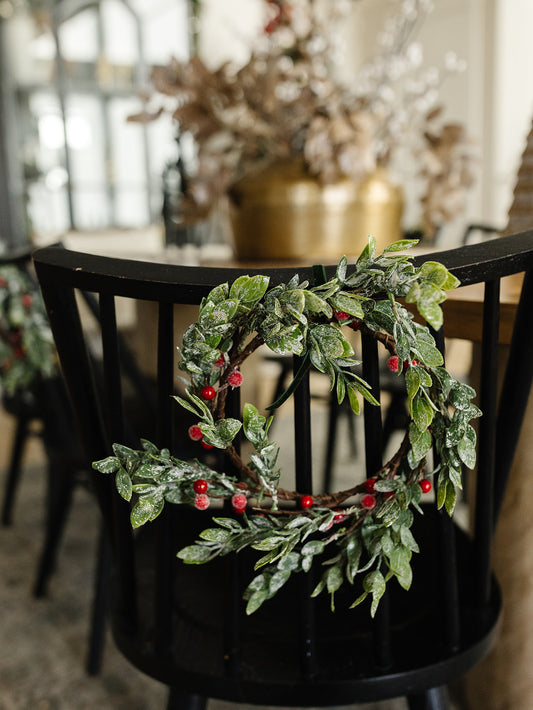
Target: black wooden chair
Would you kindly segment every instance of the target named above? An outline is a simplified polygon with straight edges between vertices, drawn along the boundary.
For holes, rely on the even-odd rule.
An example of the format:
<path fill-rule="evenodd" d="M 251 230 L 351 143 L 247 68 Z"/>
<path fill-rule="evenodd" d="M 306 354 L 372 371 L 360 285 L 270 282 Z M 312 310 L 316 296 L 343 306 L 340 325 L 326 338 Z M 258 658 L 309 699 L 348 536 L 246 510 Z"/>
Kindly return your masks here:
<path fill-rule="evenodd" d="M 367 607 L 350 610 L 339 598 L 335 614 L 320 598 L 310 599 L 312 584 L 308 574 L 293 580 L 259 610 L 247 618 L 241 598 L 250 564 L 243 553 L 200 566 L 181 564 L 175 550 L 193 542 L 205 523 L 206 514 L 191 508 L 170 505 L 156 521 L 132 533 L 128 505 L 116 494 L 112 478 L 95 472 L 94 485 L 112 543 L 113 559 L 112 633 L 120 650 L 133 665 L 170 687 L 168 708 L 203 709 L 209 697 L 242 703 L 314 707 L 369 702 L 407 695 L 411 710 L 442 710 L 448 706 L 445 686 L 459 677 L 483 657 L 495 639 L 501 607 L 500 590 L 490 570 L 490 548 L 496 514 L 510 466 L 532 378 L 533 334 L 528 322 L 533 300 L 533 232 L 429 256 L 443 262 L 466 285 L 486 281 L 483 326 L 482 382 L 480 388 L 479 471 L 472 536 L 429 503 L 417 521 L 416 536 L 422 549 L 414 564 L 414 585 L 407 593 L 392 584 L 372 621 Z M 35 265 L 89 462 L 109 456 L 112 441 L 124 442 L 123 409 L 117 354 L 115 296 L 152 301 L 158 303 L 158 413 L 156 446 L 169 446 L 179 455 L 180 410 L 169 395 L 174 389 L 174 304 L 198 304 L 214 285 L 235 279 L 242 272 L 236 269 L 183 267 L 114 259 L 48 248 L 35 252 Z M 497 406 L 496 393 L 500 277 L 527 270 L 502 397 Z M 104 358 L 105 386 L 96 389 L 73 290 L 88 290 L 99 294 Z M 300 413 L 295 439 L 296 456 L 295 489 L 312 491 L 308 381 L 304 379 L 295 394 L 295 409 Z M 372 407 L 365 426 L 367 476 L 380 467 L 380 409 Z M 365 378 L 379 391 L 376 342 L 364 343 Z M 257 269 L 245 273 L 269 273 L 272 283 L 288 281 L 293 269 Z M 437 333 L 437 342 L 444 348 L 444 331 Z M 310 276 L 312 270 L 298 269 L 302 277 Z M 365 472 L 354 472 L 354 476 L 365 479 Z"/>

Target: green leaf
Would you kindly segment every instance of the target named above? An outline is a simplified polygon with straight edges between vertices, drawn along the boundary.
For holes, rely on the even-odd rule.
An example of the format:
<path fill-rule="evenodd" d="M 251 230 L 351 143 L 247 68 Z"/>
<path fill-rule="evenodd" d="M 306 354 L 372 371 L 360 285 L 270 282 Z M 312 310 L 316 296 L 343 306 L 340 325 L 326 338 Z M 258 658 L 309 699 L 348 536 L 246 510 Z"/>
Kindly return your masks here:
<path fill-rule="evenodd" d="M 422 431 L 421 432 L 416 423 L 411 423 L 409 430 L 409 439 L 411 444 L 413 457 L 415 461 L 420 461 L 428 453 L 432 446 L 432 436 L 427 428 Z"/>
<path fill-rule="evenodd" d="M 212 519 L 214 523 L 235 533 L 238 532 L 242 532 L 243 529 L 239 522 L 231 518 L 225 518 L 213 517 Z"/>
<path fill-rule="evenodd" d="M 303 546 L 301 550 L 301 554 L 306 556 L 309 555 L 313 556 L 319 554 L 320 554 L 324 551 L 325 543 L 321 540 L 313 540 L 308 542 Z"/>
<path fill-rule="evenodd" d="M 476 461 L 476 434 L 472 427 L 469 427 L 466 431 L 464 437 L 459 442 L 457 446 L 457 453 L 465 465 L 470 469 L 474 469 Z"/>
<path fill-rule="evenodd" d="M 369 235 L 367 244 L 361 253 L 356 263 L 356 267 L 362 268 L 363 267 L 373 260 L 376 250 L 377 245 L 376 240 L 372 235 Z"/>
<path fill-rule="evenodd" d="M 393 252 L 397 252 L 406 250 L 411 248 L 419 243 L 419 240 L 415 239 L 402 239 L 404 240 L 399 240 L 389 245 L 383 250 L 383 254 Z"/>
<path fill-rule="evenodd" d="M 407 393 L 409 400 L 413 399 L 417 393 L 420 387 L 421 383 L 421 377 L 419 367 L 408 367 L 405 372 L 405 377 Z"/>
<path fill-rule="evenodd" d="M 305 307 L 308 312 L 314 314 L 318 314 L 323 313 L 327 318 L 331 318 L 333 314 L 333 310 L 327 301 L 312 291 L 304 291 Z"/>
<path fill-rule="evenodd" d="M 418 339 L 416 345 L 416 349 L 419 354 L 422 361 L 430 367 L 437 367 L 443 365 L 443 357 L 439 350 L 432 344 Z"/>
<path fill-rule="evenodd" d="M 363 580 L 363 587 L 366 593 L 372 593 L 371 616 L 374 617 L 378 607 L 380 600 L 385 592 L 386 586 L 385 580 L 382 574 L 379 570 L 375 570 L 375 571 L 368 573 Z"/>
<path fill-rule="evenodd" d="M 326 576 L 326 583 L 327 591 L 331 594 L 335 593 L 341 586 L 343 582 L 343 575 L 341 570 L 339 566 L 333 566 L 328 569 Z"/>
<path fill-rule="evenodd" d="M 330 301 L 334 308 L 339 311 L 343 311 L 354 317 L 362 320 L 365 314 L 360 300 L 356 297 L 342 292 L 340 292 L 330 299 Z"/>
<path fill-rule="evenodd" d="M 113 473 L 118 470 L 120 466 L 120 462 L 118 458 L 113 456 L 110 456 L 106 458 L 92 463 L 92 468 L 104 474 Z"/>
<path fill-rule="evenodd" d="M 161 502 L 156 500 L 153 496 L 144 496 L 139 499 L 130 512 L 130 521 L 133 528 L 137 528 L 154 519 L 162 510 Z"/>
<path fill-rule="evenodd" d="M 279 570 L 273 574 L 270 580 L 269 589 L 269 595 L 272 596 L 277 593 L 282 586 L 287 582 L 291 575 L 291 570 Z"/>
<path fill-rule="evenodd" d="M 187 564 L 202 564 L 208 561 L 212 557 L 212 553 L 209 547 L 202 545 L 192 545 L 181 549 L 177 554 L 177 557 L 182 560 Z"/>
<path fill-rule="evenodd" d="M 212 542 L 223 543 L 227 542 L 232 536 L 232 534 L 230 530 L 219 528 L 209 528 L 200 532 L 199 537 L 204 540 Z"/>
<path fill-rule="evenodd" d="M 224 446 L 228 446 L 233 440 L 240 430 L 242 425 L 240 421 L 236 419 L 227 418 L 225 419 L 221 419 L 216 422 L 216 428 L 220 437 L 226 442 Z"/>
<path fill-rule="evenodd" d="M 419 431 L 422 432 L 428 428 L 433 420 L 434 410 L 423 394 L 418 393 L 411 402 L 411 414 L 415 424 Z"/>
<path fill-rule="evenodd" d="M 127 501 L 131 501 L 132 491 L 132 482 L 130 477 L 126 470 L 122 467 L 121 465 L 116 474 L 115 479 L 115 483 L 118 493 Z"/>
<path fill-rule="evenodd" d="M 256 611 L 269 597 L 268 591 L 263 589 L 256 591 L 250 596 L 246 608 L 246 614 L 250 615 Z"/>
<path fill-rule="evenodd" d="M 435 330 L 439 330 L 443 324 L 443 314 L 442 309 L 439 304 L 428 301 L 418 301 L 417 306 L 420 314 Z"/>
<path fill-rule="evenodd" d="M 347 259 L 345 255 L 343 255 L 340 260 L 336 272 L 336 277 L 340 283 L 344 281 L 346 277 L 347 267 Z"/>
<path fill-rule="evenodd" d="M 268 289 L 269 277 L 261 275 L 256 275 L 252 277 L 244 275 L 234 281 L 230 288 L 229 296 L 238 300 L 248 306 L 252 305 L 261 299 Z"/>

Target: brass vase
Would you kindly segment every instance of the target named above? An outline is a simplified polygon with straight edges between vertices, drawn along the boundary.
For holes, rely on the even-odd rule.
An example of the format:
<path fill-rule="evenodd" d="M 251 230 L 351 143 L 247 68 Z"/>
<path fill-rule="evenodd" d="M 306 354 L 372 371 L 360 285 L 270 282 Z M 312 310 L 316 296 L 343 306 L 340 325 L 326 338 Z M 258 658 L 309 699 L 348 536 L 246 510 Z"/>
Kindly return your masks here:
<path fill-rule="evenodd" d="M 302 161 L 288 161 L 273 164 L 261 172 L 240 181 L 230 192 L 230 210 L 236 259 L 243 261 L 286 261 L 315 262 L 336 261 L 343 255 L 357 256 L 367 242 L 369 233 L 375 235 L 380 248 L 397 239 L 401 233 L 400 223 L 403 205 L 401 190 L 389 181 L 385 169 L 379 168 L 357 185 L 347 178 L 325 186 L 307 173 Z"/>

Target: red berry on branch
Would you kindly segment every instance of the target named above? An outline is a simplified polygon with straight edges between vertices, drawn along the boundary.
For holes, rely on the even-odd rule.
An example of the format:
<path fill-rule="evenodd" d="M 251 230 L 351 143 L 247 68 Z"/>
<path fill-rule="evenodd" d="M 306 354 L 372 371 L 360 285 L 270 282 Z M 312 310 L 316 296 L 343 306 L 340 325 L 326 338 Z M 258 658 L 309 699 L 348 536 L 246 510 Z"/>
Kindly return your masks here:
<path fill-rule="evenodd" d="M 356 331 L 361 327 L 362 323 L 361 321 L 357 320 L 353 320 L 349 325 L 349 327 Z"/>
<path fill-rule="evenodd" d="M 214 448 L 212 444 L 207 443 L 203 438 L 200 442 L 201 445 L 204 449 L 209 450 L 213 448 Z"/>
<path fill-rule="evenodd" d="M 225 364 L 225 359 L 224 354 L 221 354 L 218 359 L 214 362 L 214 365 L 217 367 L 223 367 Z"/>
<path fill-rule="evenodd" d="M 333 518 L 333 522 L 335 523 L 339 523 L 344 521 L 346 519 L 346 515 L 342 514 L 344 513 L 336 512 Z"/>
<path fill-rule="evenodd" d="M 242 373 L 238 370 L 234 370 L 234 371 L 230 373 L 227 379 L 228 384 L 233 388 L 240 387 L 243 381 L 243 377 Z"/>
<path fill-rule="evenodd" d="M 191 425 L 188 430 L 188 434 L 191 440 L 195 441 L 199 441 L 203 438 L 203 434 L 199 425 Z"/>
<path fill-rule="evenodd" d="M 299 503 L 301 508 L 303 509 L 307 509 L 313 506 L 313 499 L 311 495 L 304 495 L 300 497 Z"/>
<path fill-rule="evenodd" d="M 209 497 L 205 494 L 196 494 L 194 501 L 194 506 L 199 510 L 205 510 L 209 507 L 210 503 Z"/>
<path fill-rule="evenodd" d="M 233 510 L 237 513 L 243 513 L 247 506 L 247 499 L 245 495 L 241 493 L 237 493 L 232 496 L 231 502 Z"/>
<path fill-rule="evenodd" d="M 386 364 L 389 371 L 396 373 L 399 371 L 399 359 L 397 355 L 392 355 L 394 356 L 389 357 Z"/>
<path fill-rule="evenodd" d="M 213 386 L 209 385 L 205 385 L 207 386 L 202 387 L 201 392 L 200 390 L 201 397 L 205 400 L 209 401 L 214 399 L 216 395 L 216 392 Z"/>
<path fill-rule="evenodd" d="M 385 499 L 390 499 L 395 496 L 393 491 L 388 491 L 387 493 L 386 491 L 384 495 Z"/>
<path fill-rule="evenodd" d="M 335 318 L 339 321 L 344 321 L 349 319 L 350 315 L 347 312 L 335 310 L 334 313 Z"/>
<path fill-rule="evenodd" d="M 422 479 L 419 481 L 419 485 L 423 493 L 428 493 L 430 492 L 432 488 L 432 484 L 430 480 L 426 479 Z"/>
<path fill-rule="evenodd" d="M 208 486 L 208 482 L 203 479 L 197 479 L 193 484 L 193 489 L 196 494 L 201 494 L 206 493 Z"/>
<path fill-rule="evenodd" d="M 21 302 L 24 307 L 31 307 L 31 306 L 33 302 L 33 298 L 31 294 L 24 294 L 21 298 Z"/>
<path fill-rule="evenodd" d="M 375 491 L 375 487 L 376 479 L 374 478 L 368 478 L 364 483 L 364 488 L 367 493 L 374 493 Z"/>
<path fill-rule="evenodd" d="M 370 510 L 374 508 L 376 504 L 376 498 L 371 494 L 367 494 L 362 496 L 361 500 L 361 504 L 364 509 Z"/>

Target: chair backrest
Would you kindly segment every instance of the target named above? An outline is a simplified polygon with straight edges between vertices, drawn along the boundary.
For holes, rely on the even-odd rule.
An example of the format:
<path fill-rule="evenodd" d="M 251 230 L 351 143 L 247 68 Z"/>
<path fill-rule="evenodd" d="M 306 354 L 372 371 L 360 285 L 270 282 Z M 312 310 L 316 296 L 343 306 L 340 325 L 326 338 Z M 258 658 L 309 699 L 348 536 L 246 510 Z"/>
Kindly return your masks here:
<path fill-rule="evenodd" d="M 63 370 L 89 462 L 109 456 L 112 442 L 125 442 L 123 395 L 121 385 L 116 305 L 118 297 L 156 304 L 157 416 L 154 444 L 178 453 L 187 448 L 182 440 L 184 414 L 169 395 L 175 391 L 175 321 L 183 306 L 198 305 L 216 284 L 233 281 L 243 274 L 266 274 L 271 286 L 288 281 L 295 271 L 312 282 L 315 274 L 311 268 L 264 268 L 248 269 L 174 266 L 94 256 L 51 247 L 35 251 L 34 261 Z M 476 488 L 474 539 L 474 564 L 470 566 L 472 607 L 482 611 L 493 595 L 490 573 L 490 548 L 496 515 L 511 463 L 533 376 L 533 336 L 528 320 L 533 301 L 533 231 L 524 234 L 415 258 L 416 265 L 430 259 L 444 263 L 463 285 L 485 284 L 476 318 L 482 323 L 480 406 L 484 413 L 479 425 L 478 468 L 482 473 Z M 112 538 L 119 583 L 115 608 L 121 626 L 131 633 L 142 623 L 139 617 L 141 571 L 136 566 L 135 537 L 131 529 L 128 504 L 117 496 L 111 477 L 94 473 L 94 487 Z M 175 641 L 169 620 L 173 613 L 172 586 L 176 565 L 176 542 L 169 533 L 176 528 L 171 514 L 164 514 L 152 525 L 158 539 L 154 607 L 154 635 L 156 648 L 167 654 Z M 458 650 L 464 635 L 458 600 L 462 593 L 456 563 L 456 536 L 446 515 L 439 515 L 442 579 L 439 589 L 446 648 Z M 294 394 L 295 430 L 295 489 L 304 493 L 317 492 L 313 471 L 309 379 L 306 374 Z M 500 340 L 500 282 L 503 277 L 526 271 L 501 397 L 497 394 L 498 344 Z M 229 576 L 233 588 L 224 615 L 224 647 L 221 654 L 237 676 L 244 660 L 240 637 L 246 624 L 241 605 L 242 581 L 237 566 Z M 83 324 L 74 290 L 89 291 L 98 295 L 103 357 L 103 382 L 97 385 L 87 347 Z M 303 677 L 315 677 L 319 654 L 315 653 L 316 622 L 310 575 L 304 576 L 299 591 L 301 662 Z M 360 479 L 370 478 L 382 465 L 380 409 L 365 406 L 365 472 L 357 474 Z M 385 600 L 375 617 L 372 646 L 373 670 L 392 667 L 395 650 L 390 636 L 389 613 Z M 379 400 L 379 357 L 375 338 L 363 336 L 364 376 Z M 444 350 L 444 337 L 450 333 L 445 306 L 445 325 L 436 335 L 438 346 Z M 240 411 L 239 393 L 235 389 L 229 406 Z M 328 278 L 335 274 L 335 267 L 324 268 Z M 136 432 L 139 437 L 147 436 L 142 428 Z M 332 702 L 350 701 L 334 696 Z M 300 365 L 296 356 L 295 372 Z"/>

